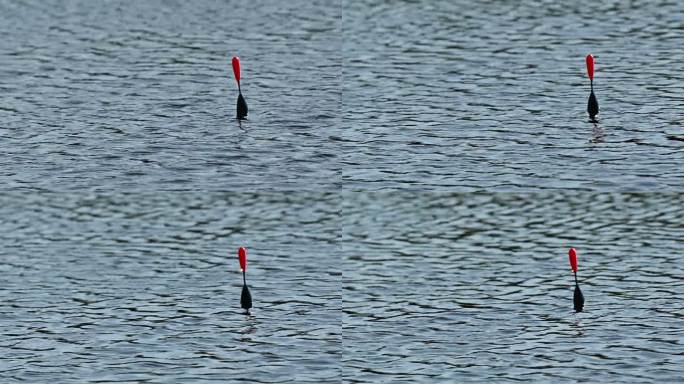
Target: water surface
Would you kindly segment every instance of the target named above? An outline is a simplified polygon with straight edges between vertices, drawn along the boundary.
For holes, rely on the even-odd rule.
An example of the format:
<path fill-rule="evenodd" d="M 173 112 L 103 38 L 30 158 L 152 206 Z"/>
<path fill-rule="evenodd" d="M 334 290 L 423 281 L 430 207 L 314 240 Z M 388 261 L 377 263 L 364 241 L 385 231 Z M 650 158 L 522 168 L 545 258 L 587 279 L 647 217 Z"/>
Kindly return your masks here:
<path fill-rule="evenodd" d="M 40 383 L 129 382 L 161 383 L 176 382 L 339 382 L 341 353 L 341 274 L 338 264 L 338 197 L 319 194 L 83 194 L 73 195 L 33 193 L 29 196 L 14 194 L 0 196 L 0 274 L 3 278 L 0 293 L 0 355 L 0 381 Z M 236 253 L 241 244 L 248 248 L 248 282 L 254 301 L 252 316 L 244 315 L 239 304 L 242 281 Z"/>
<path fill-rule="evenodd" d="M 537 191 L 541 189 L 623 191 L 683 190 L 684 142 L 667 139 L 671 136 L 684 138 L 681 116 L 684 64 L 684 6 L 674 1 L 614 1 L 565 3 L 529 1 L 504 2 L 430 1 L 404 1 L 384 2 L 355 0 L 346 2 L 343 11 L 343 110 L 345 118 L 343 176 L 346 187 L 356 190 L 383 190 L 401 188 L 427 190 Z M 584 56 L 590 52 L 596 57 L 595 89 L 601 110 L 599 125 L 589 123 L 586 111 L 589 88 Z"/>
<path fill-rule="evenodd" d="M 277 190 L 316 187 L 327 188 L 339 183 L 336 147 L 341 112 L 340 105 L 341 25 L 339 4 L 323 1 L 258 1 L 252 2 L 204 0 L 189 2 L 145 1 L 22 1 L 0 0 L 0 32 L 4 37 L 0 42 L 0 176 L 4 188 L 31 190 L 150 190 Z M 234 54 L 242 58 L 242 89 L 250 110 L 249 119 L 241 124 L 235 121 L 237 90 L 229 61 Z"/>
<path fill-rule="evenodd" d="M 682 195 L 580 194 L 501 194 L 377 193 L 351 195 L 344 199 L 342 212 L 344 255 L 343 295 L 344 379 L 349 383 L 446 382 L 558 382 L 662 383 L 679 381 L 684 363 L 681 299 L 684 295 L 681 260 L 684 213 Z M 579 279 L 586 300 L 584 312 L 575 315 L 572 302 L 574 283 L 567 256 L 568 247 L 576 247 L 579 258 Z"/>

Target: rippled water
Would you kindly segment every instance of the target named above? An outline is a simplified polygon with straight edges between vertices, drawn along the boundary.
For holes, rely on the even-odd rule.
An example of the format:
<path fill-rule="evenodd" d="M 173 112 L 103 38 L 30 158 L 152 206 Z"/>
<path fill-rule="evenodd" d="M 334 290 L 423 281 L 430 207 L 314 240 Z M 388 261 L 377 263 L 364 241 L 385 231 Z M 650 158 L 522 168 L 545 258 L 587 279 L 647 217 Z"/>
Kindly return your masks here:
<path fill-rule="evenodd" d="M 349 1 L 343 9 L 343 86 L 344 138 L 349 146 L 344 156 L 343 179 L 353 189 L 389 189 L 393 188 L 528 191 L 546 189 L 602 190 L 682 190 L 684 142 L 667 139 L 672 136 L 684 139 L 681 114 L 684 77 L 684 7 L 677 1 L 536 2 L 473 2 L 441 0 L 435 1 Z M 583 57 L 592 52 L 596 59 L 595 90 L 601 108 L 600 123 L 595 127 L 589 122 L 586 111 L 589 86 Z"/>
<path fill-rule="evenodd" d="M 4 382 L 150 382 L 249 382 L 270 383 L 288 380 L 313 383 L 339 382 L 341 349 L 340 308 L 340 273 L 336 246 L 338 197 L 318 194 L 183 194 L 161 196 L 109 194 L 67 196 L 59 194 L 0 195 L 0 274 L 3 278 L 0 293 L 0 356 L 0 380 Z M 244 315 L 239 304 L 242 280 L 235 252 L 240 244 L 249 248 L 248 280 L 254 301 L 253 317 Z"/>
<path fill-rule="evenodd" d="M 375 1 L 170 1 L 0 0 L 0 283 L 0 382 L 314 382 L 676 382 L 682 375 L 682 270 L 677 256 L 684 233 L 682 90 L 684 67 L 684 6 L 674 1 L 595 2 L 571 4 L 553 2 Z M 248 280 L 256 306 L 251 317 L 239 310 L 241 283 L 235 252 L 240 244 L 250 249 Z M 566 257 L 569 246 L 578 248 L 586 312 L 572 313 L 572 280 Z M 589 122 L 585 112 L 589 88 L 583 61 L 588 52 L 596 57 L 595 91 L 602 109 L 598 125 Z M 237 90 L 228 60 L 241 56 L 243 92 L 251 112 L 245 122 L 235 120 Z"/>
<path fill-rule="evenodd" d="M 498 194 L 378 193 L 349 196 L 343 200 L 343 237 L 345 256 L 343 283 L 344 374 L 348 382 L 557 382 L 618 382 L 659 383 L 679 381 L 684 364 L 681 298 L 684 294 L 681 260 L 681 240 L 684 234 L 683 195 Z M 585 312 L 575 314 L 572 308 L 573 280 L 566 253 L 572 245 L 579 252 L 579 277 L 586 301 Z"/>
<path fill-rule="evenodd" d="M 207 0 L 188 2 L 162 1 L 22 1 L 0 0 L 0 63 L 0 154 L 0 175 L 4 187 L 44 190 L 125 188 L 129 190 L 148 190 L 151 185 L 162 190 L 192 190 L 277 189 L 335 185 L 339 180 L 335 149 L 340 119 L 340 65 L 341 45 L 339 4 L 323 1 L 259 1 L 251 2 Z M 239 55 L 242 61 L 242 89 L 251 111 L 248 120 L 240 124 L 235 120 L 237 91 L 230 64 L 230 56 Z"/>

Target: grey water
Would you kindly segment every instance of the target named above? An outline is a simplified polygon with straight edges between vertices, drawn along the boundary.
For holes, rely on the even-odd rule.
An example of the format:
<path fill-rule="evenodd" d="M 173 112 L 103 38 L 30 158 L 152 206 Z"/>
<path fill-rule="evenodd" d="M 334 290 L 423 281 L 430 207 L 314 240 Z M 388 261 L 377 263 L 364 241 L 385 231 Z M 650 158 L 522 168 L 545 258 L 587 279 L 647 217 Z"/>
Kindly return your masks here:
<path fill-rule="evenodd" d="M 339 198 L 324 194 L 192 194 L 188 193 L 146 194 L 75 194 L 36 193 L 28 196 L 16 193 L 0 196 L 0 335 L 0 381 L 4 383 L 134 382 L 139 383 L 200 382 L 237 382 L 272 383 L 287 380 L 312 383 L 339 382 L 341 347 L 341 273 L 336 245 Z M 242 280 L 236 253 L 240 245 L 248 248 L 247 281 L 255 304 L 250 316 L 245 315 L 239 305 Z"/>
<path fill-rule="evenodd" d="M 684 65 L 684 5 L 673 1 L 611 1 L 574 3 L 522 1 L 255 1 L 0 0 L 0 383 L 367 382 L 676 382 L 682 375 L 682 270 L 677 258 L 683 236 L 684 132 L 681 115 Z M 578 249 L 586 312 L 574 314 L 567 248 Z M 239 310 L 241 280 L 236 254 L 239 245 L 249 248 L 247 280 L 255 303 L 251 316 Z M 596 57 L 595 90 L 601 109 L 598 124 L 589 123 L 585 108 L 590 90 L 583 58 L 590 52 Z M 237 89 L 230 63 L 232 55 L 242 58 L 242 91 L 250 110 L 246 121 L 235 120 Z"/>
<path fill-rule="evenodd" d="M 379 192 L 360 194 L 342 200 L 344 268 L 343 287 L 344 382 L 354 383 L 443 382 L 551 382 L 555 383 L 578 382 L 664 383 L 680 381 L 684 359 L 684 324 L 681 300 L 684 295 L 681 240 L 684 235 L 684 197 L 680 194 L 582 194 L 570 193 L 504 194 Z M 574 313 L 572 301 L 574 282 L 567 255 L 569 247 L 577 248 L 579 263 L 578 279 L 586 300 L 584 312 Z"/>
<path fill-rule="evenodd" d="M 675 1 L 611 1 L 589 2 L 517 1 L 360 1 L 348 1 L 343 8 L 343 101 L 345 150 L 342 160 L 344 186 L 356 190 L 387 190 L 402 188 L 415 190 L 504 191 L 572 190 L 619 191 L 683 190 L 684 132 L 681 115 L 684 78 L 684 5 Z M 586 112 L 589 86 L 584 57 L 590 53 L 596 58 L 595 91 L 601 110 L 597 126 L 590 123 Z"/>
<path fill-rule="evenodd" d="M 259 1 L 253 2 L 206 0 L 189 2 L 165 1 L 24 1 L 0 0 L 0 157 L 1 187 L 31 190 L 155 190 L 280 190 L 315 186 L 326 189 L 339 183 L 336 148 L 340 121 L 341 12 L 338 4 L 322 1 Z M 240 123 L 236 119 L 237 88 L 229 61 L 234 54 L 242 58 L 242 91 L 250 109 L 249 119 Z"/>

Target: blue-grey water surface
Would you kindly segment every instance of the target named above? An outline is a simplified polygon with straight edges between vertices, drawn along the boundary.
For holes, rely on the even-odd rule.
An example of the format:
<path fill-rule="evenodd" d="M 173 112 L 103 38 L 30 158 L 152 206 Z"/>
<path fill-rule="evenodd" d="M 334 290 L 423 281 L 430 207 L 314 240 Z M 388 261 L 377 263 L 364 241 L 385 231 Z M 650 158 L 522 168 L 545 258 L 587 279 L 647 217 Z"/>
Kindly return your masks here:
<path fill-rule="evenodd" d="M 684 139 L 681 111 L 684 105 L 684 4 L 676 1 L 600 1 L 588 2 L 522 1 L 378 1 L 356 0 L 346 2 L 343 11 L 343 100 L 345 152 L 343 159 L 343 179 L 347 188 L 381 190 L 399 188 L 439 190 L 536 191 L 540 189 L 559 189 L 617 191 L 683 190 L 684 143 L 667 137 Z M 590 52 L 596 57 L 595 91 L 602 111 L 596 128 L 590 123 L 586 112 L 589 89 L 584 56 Z"/>
<path fill-rule="evenodd" d="M 188 2 L 166 1 L 24 1 L 0 0 L 0 161 L 1 187 L 34 190 L 92 189 L 163 190 L 279 190 L 314 186 L 329 187 L 339 182 L 336 147 L 341 116 L 340 101 L 341 44 L 339 3 L 323 1 L 234 1 L 204 0 Z M 250 109 L 249 119 L 241 124 L 235 121 L 237 90 L 230 64 L 232 55 L 242 57 L 242 89 Z"/>
<path fill-rule="evenodd" d="M 184 193 L 148 194 L 82 194 L 74 195 L 34 193 L 29 196 L 14 194 L 0 196 L 0 356 L 0 382 L 5 383 L 163 383 L 248 382 L 261 383 L 306 382 L 310 383 L 339 382 L 341 367 L 341 274 L 337 252 L 339 198 L 321 194 L 195 194 Z M 239 305 L 242 280 L 236 254 L 238 246 L 248 247 L 248 281 L 254 302 L 252 316 L 244 315 Z"/>
<path fill-rule="evenodd" d="M 677 256 L 684 233 L 683 195 L 653 193 L 683 190 L 683 140 L 684 6 L 672 1 L 595 2 L 333 1 L 170 1 L 0 0 L 0 323 L 0 382 L 148 382 L 256 382 L 260 383 L 391 382 L 676 382 L 682 375 L 682 269 Z M 241 280 L 235 253 L 241 244 L 249 248 L 249 282 L 256 307 L 250 317 L 238 309 Z M 589 86 L 583 63 L 587 52 L 596 55 L 596 93 L 602 109 L 598 125 L 589 123 L 585 112 Z M 585 313 L 572 313 L 572 279 L 566 259 L 570 245 L 580 252 L 580 279 L 587 301 Z M 251 111 L 247 121 L 235 121 L 236 88 L 229 62 L 233 54 L 242 57 L 243 92 Z M 473 190 L 504 193 L 449 194 Z"/>
<path fill-rule="evenodd" d="M 663 383 L 679 382 L 684 372 L 684 314 L 681 303 L 684 292 L 681 245 L 684 234 L 684 197 L 680 194 L 663 195 L 565 194 L 509 194 L 367 193 L 347 197 L 342 202 L 343 240 L 345 258 L 343 280 L 343 356 L 345 381 L 353 383 L 443 382 L 458 383 L 538 382 Z M 574 246 L 579 254 L 579 279 L 586 301 L 584 313 L 574 314 L 572 301 L 574 283 L 566 252 Z"/>

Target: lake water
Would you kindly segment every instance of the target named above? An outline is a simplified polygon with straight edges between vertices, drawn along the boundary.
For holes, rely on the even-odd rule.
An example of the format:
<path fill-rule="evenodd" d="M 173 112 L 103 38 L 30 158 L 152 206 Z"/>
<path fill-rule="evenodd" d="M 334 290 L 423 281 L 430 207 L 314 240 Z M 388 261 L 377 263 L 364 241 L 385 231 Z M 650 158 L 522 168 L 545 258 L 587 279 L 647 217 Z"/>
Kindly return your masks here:
<path fill-rule="evenodd" d="M 337 213 L 340 199 L 326 194 L 158 194 L 83 194 L 68 196 L 62 194 L 0 195 L 0 228 L 2 289 L 0 293 L 0 355 L 0 382 L 23 382 L 150 382 L 222 382 L 245 381 L 261 383 L 281 382 L 283 378 L 307 383 L 339 382 L 341 351 L 341 271 L 339 267 Z M 254 302 L 252 316 L 245 316 L 239 305 L 242 280 L 237 258 L 237 247 L 248 247 L 248 281 Z"/>
<path fill-rule="evenodd" d="M 131 1 L 96 3 L 81 0 L 23 2 L 0 0 L 0 32 L 4 37 L 0 42 L 0 92 L 3 98 L 0 107 L 0 174 L 4 187 L 37 190 L 111 189 L 144 190 L 273 190 L 332 186 L 339 182 L 336 145 L 341 120 L 340 101 L 341 30 L 339 6 L 326 2 L 292 1 L 232 2 L 204 0 L 191 2 Z M 242 90 L 250 109 L 249 119 L 240 124 L 235 120 L 237 89 L 230 64 L 231 56 L 240 55 L 242 63 Z"/>
<path fill-rule="evenodd" d="M 365 194 L 343 199 L 343 240 L 345 257 L 343 281 L 343 326 L 345 381 L 352 383 L 440 382 L 476 383 L 507 382 L 590 382 L 651 383 L 678 382 L 682 374 L 684 333 L 681 300 L 684 294 L 681 242 L 684 232 L 684 197 L 680 194 L 663 195 L 561 194 L 450 194 L 408 192 Z M 566 254 L 571 246 L 578 250 L 580 284 L 586 300 L 584 313 L 575 314 L 572 303 L 574 283 Z"/>
<path fill-rule="evenodd" d="M 368 1 L 347 1 L 343 10 L 344 55 L 343 96 L 346 149 L 343 159 L 344 186 L 358 190 L 385 190 L 399 188 L 438 190 L 537 191 L 541 189 L 620 191 L 683 190 L 684 142 L 667 139 L 669 135 L 684 139 L 681 112 L 684 77 L 684 6 L 678 2 L 665 1 L 540 2 L 536 1 L 482 2 L 439 0 L 382 2 Z M 595 89 L 601 110 L 597 127 L 590 123 L 586 112 L 590 86 L 585 67 L 585 54 L 593 53 L 596 60 Z"/>
<path fill-rule="evenodd" d="M 681 115 L 684 74 L 684 5 L 669 1 L 601 2 L 569 4 L 552 2 L 376 1 L 170 1 L 0 0 L 0 299 L 0 382 L 128 382 L 387 383 L 406 382 L 676 382 L 682 375 L 682 270 L 677 256 L 684 233 L 684 132 Z M 252 316 L 239 309 L 241 279 L 235 253 L 239 245 L 249 248 L 248 282 L 255 302 Z M 567 248 L 578 248 L 586 312 L 574 314 Z M 589 86 L 583 59 L 588 52 L 596 57 L 595 91 L 602 110 L 597 125 L 587 121 L 586 108 Z M 246 121 L 235 120 L 237 91 L 229 60 L 234 54 L 242 58 L 242 91 L 251 111 Z"/>

